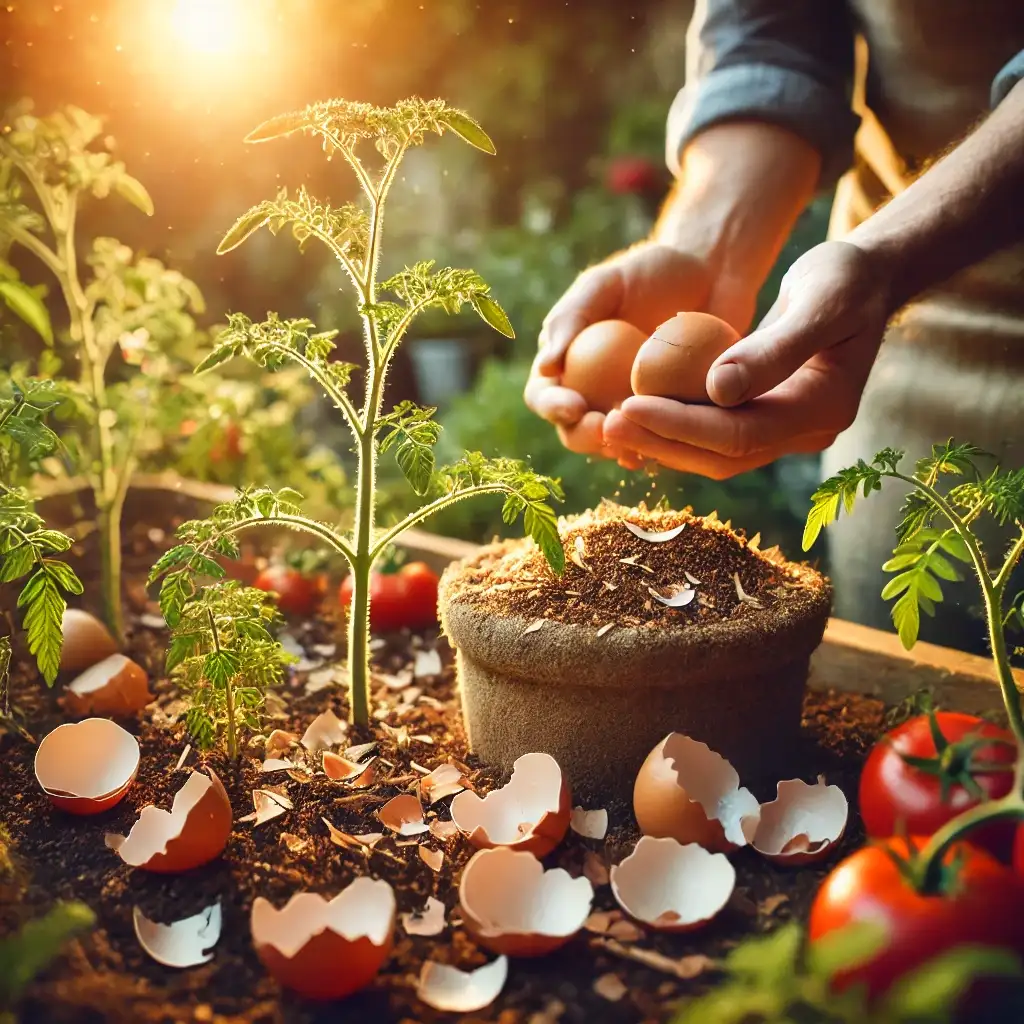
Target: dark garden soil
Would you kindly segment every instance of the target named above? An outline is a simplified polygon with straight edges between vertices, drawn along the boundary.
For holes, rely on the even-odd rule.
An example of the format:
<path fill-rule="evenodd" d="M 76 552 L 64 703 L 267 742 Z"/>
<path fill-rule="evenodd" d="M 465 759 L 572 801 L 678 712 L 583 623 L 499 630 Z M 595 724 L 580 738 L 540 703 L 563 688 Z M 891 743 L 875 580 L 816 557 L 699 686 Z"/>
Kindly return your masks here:
<path fill-rule="evenodd" d="M 457 878 L 473 850 L 460 836 L 443 842 L 428 833 L 422 843 L 446 854 L 440 873 L 426 866 L 414 844 L 390 834 L 367 852 L 333 844 L 324 818 L 348 834 L 382 831 L 374 813 L 387 799 L 416 785 L 417 765 L 430 769 L 450 759 L 464 765 L 471 784 L 482 793 L 502 781 L 466 752 L 448 648 L 435 634 L 397 635 L 375 642 L 375 730 L 350 732 L 352 744 L 375 739 L 382 769 L 373 788 L 356 792 L 319 774 L 261 773 L 262 745 L 258 740 L 237 767 L 220 755 L 191 756 L 176 770 L 187 741 L 177 693 L 161 672 L 165 637 L 136 582 L 127 652 L 149 670 L 158 704 L 138 720 L 121 723 L 138 737 L 142 754 L 138 779 L 121 805 L 95 818 L 75 818 L 54 810 L 36 783 L 32 767 L 35 744 L 10 735 L 0 740 L 0 818 L 11 836 L 16 873 L 0 881 L 0 935 L 8 934 L 59 899 L 81 899 L 96 911 L 99 923 L 30 988 L 19 1019 L 25 1022 L 199 1022 L 430 1021 L 452 1019 L 425 1006 L 415 996 L 416 977 L 426 958 L 472 967 L 493 958 L 476 947 L 458 922 Z M 707 929 L 693 936 L 644 935 L 620 919 L 605 935 L 583 932 L 564 949 L 542 959 L 512 961 L 506 989 L 491 1007 L 463 1019 L 509 1023 L 667 1021 L 679 1000 L 714 985 L 716 959 L 743 938 L 804 913 L 828 866 L 863 840 L 859 822 L 853 819 L 834 857 L 823 866 L 789 870 L 772 866 L 747 850 L 734 855 L 739 885 L 730 906 Z M 258 962 L 250 940 L 249 911 L 257 895 L 281 905 L 298 889 L 333 895 L 359 874 L 383 877 L 395 888 L 399 913 L 414 911 L 432 894 L 447 906 L 449 925 L 437 938 L 408 937 L 398 923 L 395 950 L 374 987 L 344 1002 L 320 1008 L 281 991 Z M 127 833 L 144 804 L 167 807 L 193 767 L 213 767 L 226 785 L 237 820 L 253 810 L 252 790 L 272 785 L 289 794 L 295 808 L 261 825 L 237 823 L 222 859 L 184 875 L 160 876 L 128 868 L 103 844 L 106 832 Z M 820 772 L 854 798 L 859 765 L 883 724 L 884 707 L 878 701 L 846 695 L 809 694 L 804 709 L 802 777 L 812 781 Z M 289 628 L 317 668 L 303 668 L 270 706 L 267 727 L 302 732 L 314 716 L 329 707 L 345 718 L 344 687 L 316 688 L 317 672 L 343 660 L 339 623 L 329 617 Z M 172 921 L 193 915 L 219 899 L 223 908 L 223 931 L 211 963 L 180 972 L 148 959 L 133 934 L 132 907 L 137 905 L 151 920 Z M 615 810 L 606 841 L 585 840 L 572 832 L 546 862 L 606 882 L 606 868 L 627 854 L 638 836 L 629 812 Z M 64 718 L 55 698 L 23 662 L 14 675 L 13 694 L 36 741 Z M 437 647 L 446 667 L 439 678 L 411 678 L 415 649 Z M 595 911 L 616 909 L 608 884 L 596 884 Z M 139 544 L 128 578 L 139 578 L 152 559 Z M 616 975 L 626 989 L 616 1002 L 598 993 L 612 988 L 606 975 Z M 766 579 L 751 574 L 742 583 L 755 598 Z M 447 798 L 432 806 L 440 818 L 448 817 Z"/>

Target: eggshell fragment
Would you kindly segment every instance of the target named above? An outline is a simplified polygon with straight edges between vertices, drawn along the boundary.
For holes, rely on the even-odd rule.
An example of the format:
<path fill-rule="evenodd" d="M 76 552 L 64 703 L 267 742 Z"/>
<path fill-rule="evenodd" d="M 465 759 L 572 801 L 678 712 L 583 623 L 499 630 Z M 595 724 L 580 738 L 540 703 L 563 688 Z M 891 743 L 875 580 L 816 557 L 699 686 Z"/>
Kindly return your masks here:
<path fill-rule="evenodd" d="M 576 336 L 566 352 L 561 380 L 562 385 L 582 395 L 591 410 L 606 413 L 617 407 L 631 395 L 630 377 L 635 357 L 646 340 L 645 334 L 632 324 L 621 320 L 605 320 L 589 325 Z"/>
<path fill-rule="evenodd" d="M 682 312 L 656 328 L 653 334 L 637 352 L 631 371 L 631 386 L 634 394 L 660 396 L 693 403 L 706 403 L 710 401 L 706 388 L 706 378 L 714 361 L 739 340 L 739 334 L 727 323 L 709 314 L 697 312 Z"/>
<path fill-rule="evenodd" d="M 572 809 L 570 819 L 570 825 L 573 831 L 586 838 L 601 840 L 606 837 L 608 825 L 608 813 L 606 809 L 586 810 L 579 806 Z"/>
<path fill-rule="evenodd" d="M 414 678 L 419 679 L 432 678 L 440 675 L 443 670 L 442 662 L 439 653 L 435 648 L 416 650 L 414 659 L 413 674 Z"/>
<path fill-rule="evenodd" d="M 293 746 L 299 742 L 299 737 L 294 733 L 279 729 L 274 729 L 267 738 L 265 745 L 264 757 L 268 759 L 278 758 Z"/>
<path fill-rule="evenodd" d="M 648 588 L 649 594 L 658 602 L 668 607 L 679 608 L 689 605 L 696 596 L 696 591 L 686 584 L 682 584 L 666 588 L 665 592 L 660 591 L 653 588 Z"/>
<path fill-rule="evenodd" d="M 136 936 L 142 948 L 152 959 L 165 966 L 182 969 L 208 963 L 213 957 L 213 949 L 220 937 L 222 926 L 222 915 L 220 901 L 195 915 L 169 924 L 161 924 L 148 919 L 136 905 L 133 909 L 133 923 Z"/>
<path fill-rule="evenodd" d="M 37 749 L 34 768 L 37 780 L 54 805 L 60 809 L 79 815 L 97 814 L 114 806 L 125 796 L 138 771 L 140 755 L 135 737 L 107 718 L 89 718 L 80 722 L 61 725 L 45 736 Z"/>
<path fill-rule="evenodd" d="M 653 543 L 663 543 L 671 541 L 680 535 L 686 527 L 686 522 L 666 531 L 649 531 L 627 520 L 623 520 L 623 525 L 635 536 L 645 541 Z"/>
<path fill-rule="evenodd" d="M 268 971 L 283 986 L 311 999 L 326 1000 L 343 998 L 363 988 L 372 981 L 391 952 L 396 908 L 394 893 L 388 882 L 359 877 L 329 902 L 317 894 L 305 892 L 295 893 L 280 911 L 262 896 L 254 901 L 251 916 L 251 932 L 257 955 Z"/>
<path fill-rule="evenodd" d="M 760 817 L 760 805 L 751 792 L 740 787 L 738 774 L 729 762 L 704 744 L 680 733 L 670 733 L 649 755 L 637 776 L 634 787 L 634 812 L 642 833 L 655 837 L 671 837 L 682 843 L 697 842 L 709 850 L 728 851 L 752 841 Z"/>
<path fill-rule="evenodd" d="M 678 932 L 695 930 L 714 918 L 727 903 L 735 887 L 736 873 L 728 859 L 723 853 L 712 853 L 695 843 L 682 845 L 674 839 L 643 836 L 629 856 L 610 870 L 612 892 L 620 906 L 634 919 L 659 930 Z"/>
<path fill-rule="evenodd" d="M 286 797 L 269 790 L 252 790 L 254 812 L 239 819 L 240 822 L 252 821 L 255 828 L 265 823 L 293 808 L 293 802 Z"/>
<path fill-rule="evenodd" d="M 302 746 L 309 751 L 313 751 L 338 745 L 346 741 L 347 729 L 347 724 L 338 718 L 329 708 L 312 721 L 304 733 L 300 741 Z"/>
<path fill-rule="evenodd" d="M 60 670 L 70 672 L 81 672 L 100 662 L 118 652 L 118 645 L 106 626 L 94 616 L 82 610 L 68 608 L 63 612 L 62 623 L 63 641 L 61 651 Z"/>
<path fill-rule="evenodd" d="M 122 654 L 113 654 L 83 671 L 67 685 L 61 701 L 68 713 L 76 717 L 84 717 L 88 715 L 133 715 L 142 709 L 154 699 L 148 688 L 148 678 L 142 667 Z"/>
<path fill-rule="evenodd" d="M 459 897 L 465 925 L 478 943 L 502 955 L 526 957 L 544 955 L 565 944 L 579 932 L 590 913 L 593 899 L 593 887 L 586 877 L 573 878 L 561 867 L 545 871 L 543 865 L 531 853 L 515 851 L 507 847 L 480 850 L 472 856 L 463 872 L 459 890 Z"/>
<path fill-rule="evenodd" d="M 232 810 L 229 799 L 218 777 L 211 769 L 209 776 L 193 770 L 184 786 L 175 794 L 170 813 L 152 805 L 144 807 L 127 837 L 113 837 L 117 842 L 107 841 L 126 864 L 159 873 L 174 873 L 189 870 L 213 860 L 223 852 L 231 833 L 233 822 Z"/>
<path fill-rule="evenodd" d="M 407 934 L 418 936 L 435 936 L 441 933 L 446 926 L 446 907 L 440 900 L 429 896 L 423 911 L 401 914 L 402 925 Z"/>
<path fill-rule="evenodd" d="M 457 794 L 450 805 L 451 818 L 474 846 L 484 849 L 504 845 L 542 858 L 560 843 L 568 830 L 571 813 L 571 794 L 560 768 L 554 758 L 544 753 L 527 753 L 516 760 L 510 780 L 505 786 L 489 793 L 482 799 L 471 790 Z"/>
<path fill-rule="evenodd" d="M 429 825 L 424 821 L 422 807 L 418 799 L 410 794 L 403 794 L 393 798 L 378 810 L 378 818 L 385 827 L 403 836 L 414 836 L 429 831 Z"/>
<path fill-rule="evenodd" d="M 328 778 L 337 781 L 349 781 L 358 778 L 368 768 L 367 764 L 363 764 L 349 760 L 341 756 L 325 750 L 323 754 L 323 769 Z"/>
<path fill-rule="evenodd" d="M 453 967 L 428 960 L 422 966 L 416 993 L 421 1001 L 435 1009 L 453 1013 L 471 1013 L 489 1006 L 501 992 L 507 980 L 508 960 L 504 955 L 494 961 L 468 973 Z"/>
<path fill-rule="evenodd" d="M 841 838 L 845 830 L 849 809 L 846 797 L 838 786 L 825 784 L 822 778 L 816 785 L 810 785 L 800 780 L 778 782 L 776 799 L 761 805 L 761 819 L 751 844 L 754 849 L 773 862 L 786 865 L 799 865 L 822 859 Z"/>
<path fill-rule="evenodd" d="M 460 769 L 453 764 L 441 764 L 419 781 L 419 785 L 421 796 L 432 804 L 446 797 L 462 791 L 467 788 L 464 778 Z"/>

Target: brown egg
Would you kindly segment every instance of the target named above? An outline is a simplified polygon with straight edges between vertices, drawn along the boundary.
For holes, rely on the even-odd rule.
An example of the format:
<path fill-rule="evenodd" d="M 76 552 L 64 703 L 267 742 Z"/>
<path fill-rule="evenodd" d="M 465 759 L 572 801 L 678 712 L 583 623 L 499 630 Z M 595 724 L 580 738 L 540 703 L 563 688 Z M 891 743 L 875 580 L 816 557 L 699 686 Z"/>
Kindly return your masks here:
<path fill-rule="evenodd" d="M 587 401 L 590 409 L 605 413 L 617 407 L 633 393 L 630 386 L 630 373 L 638 352 L 646 340 L 643 331 L 622 320 L 607 320 L 593 324 L 586 328 L 574 339 L 567 352 L 561 381 L 564 386 L 581 394 Z"/>
<path fill-rule="evenodd" d="M 64 671 L 81 672 L 118 652 L 118 645 L 104 624 L 94 616 L 82 610 L 67 608 L 64 613 L 62 622 L 63 640 L 60 667 Z"/>
<path fill-rule="evenodd" d="M 632 367 L 631 382 L 633 394 L 665 397 L 693 403 L 706 403 L 710 401 L 704 384 L 710 367 L 719 356 L 739 340 L 740 336 L 730 325 L 714 316 L 698 312 L 681 312 L 657 328 L 652 336 L 640 347 Z"/>

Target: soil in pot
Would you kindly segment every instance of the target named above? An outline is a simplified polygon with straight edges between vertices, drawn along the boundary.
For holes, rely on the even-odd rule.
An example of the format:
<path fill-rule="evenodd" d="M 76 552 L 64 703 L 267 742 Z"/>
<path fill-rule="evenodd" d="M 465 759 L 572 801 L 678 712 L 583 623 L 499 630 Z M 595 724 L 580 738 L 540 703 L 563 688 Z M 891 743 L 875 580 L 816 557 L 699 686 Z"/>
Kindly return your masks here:
<path fill-rule="evenodd" d="M 761 551 L 757 543 L 713 516 L 699 517 L 689 511 L 629 509 L 605 501 L 598 509 L 559 523 L 568 559 L 564 576 L 556 577 L 531 541 L 496 542 L 448 570 L 442 581 L 440 600 L 443 629 L 457 650 L 464 709 L 472 749 L 485 761 L 507 770 L 521 753 L 540 749 L 553 755 L 566 770 L 576 791 L 598 799 L 627 802 L 635 773 L 648 753 L 668 731 L 678 730 L 702 740 L 731 760 L 744 778 L 776 777 L 790 769 L 810 655 L 821 640 L 832 595 L 826 578 L 807 565 L 788 562 L 776 549 Z M 632 533 L 627 522 L 661 538 L 652 540 Z"/>

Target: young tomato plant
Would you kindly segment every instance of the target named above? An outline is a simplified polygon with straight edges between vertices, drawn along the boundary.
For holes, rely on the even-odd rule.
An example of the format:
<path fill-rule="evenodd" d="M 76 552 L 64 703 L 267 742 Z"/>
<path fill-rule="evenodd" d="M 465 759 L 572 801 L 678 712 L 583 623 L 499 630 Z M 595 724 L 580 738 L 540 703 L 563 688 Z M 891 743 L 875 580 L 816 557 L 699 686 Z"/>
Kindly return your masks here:
<path fill-rule="evenodd" d="M 118 638 L 123 634 L 121 591 L 121 514 L 129 481 L 136 464 L 138 441 L 155 406 L 154 387 L 162 375 L 158 360 L 125 383 L 109 384 L 107 366 L 117 351 L 127 365 L 141 366 L 148 356 L 157 356 L 172 340 L 195 330 L 189 312 L 202 309 L 202 298 L 193 283 L 153 259 L 141 258 L 112 238 L 97 238 L 85 253 L 80 252 L 76 229 L 79 212 L 90 195 L 101 199 L 115 192 L 149 216 L 153 205 L 144 187 L 105 149 L 101 121 L 72 106 L 46 117 L 31 116 L 25 103 L 4 115 L 0 144 L 0 256 L 12 243 L 32 254 L 55 279 L 69 316 L 69 338 L 80 371 L 74 388 L 81 403 L 81 445 L 73 445 L 80 470 L 86 474 L 95 499 L 101 556 L 101 587 L 105 621 Z M 5 273 L 0 265 L 0 292 L 9 306 L 49 342 L 53 341 L 49 320 L 37 292 Z M 55 369 L 61 361 L 50 357 L 48 365 Z"/>
<path fill-rule="evenodd" d="M 406 100 L 388 109 L 333 99 L 269 120 L 255 129 L 246 139 L 253 144 L 301 132 L 319 137 L 328 156 L 339 154 L 353 170 L 365 197 L 365 207 L 324 205 L 300 188 L 292 198 L 284 191 L 243 214 L 223 239 L 218 251 L 227 254 L 264 225 L 275 234 L 288 225 L 301 247 L 313 238 L 328 247 L 352 285 L 364 328 L 365 384 L 361 405 L 351 398 L 348 387 L 355 366 L 332 360 L 335 332 L 317 332 L 309 319 L 282 320 L 274 313 L 260 324 L 234 313 L 210 355 L 197 368 L 200 373 L 239 355 L 272 369 L 290 360 L 304 367 L 347 421 L 356 449 L 355 523 L 349 535 L 302 515 L 294 491 L 251 490 L 216 511 L 210 520 L 181 527 L 178 544 L 156 565 L 154 576 L 164 575 L 161 600 L 172 626 L 219 543 L 221 554 L 234 548 L 233 535 L 251 526 L 276 524 L 307 532 L 347 561 L 353 583 L 348 638 L 351 718 L 360 725 L 369 723 L 369 637 L 372 569 L 385 550 L 405 531 L 464 498 L 485 494 L 504 495 L 504 519 L 511 524 L 521 513 L 527 531 L 541 547 L 555 573 L 564 570 L 564 557 L 551 500 L 562 500 L 560 484 L 511 459 L 488 459 L 479 453 L 468 453 L 454 465 L 437 470 L 433 448 L 441 429 L 431 410 L 405 402 L 388 412 L 382 410 L 383 389 L 392 359 L 416 316 L 430 308 L 456 314 L 467 303 L 487 323 L 510 338 L 513 333 L 507 317 L 477 273 L 421 262 L 380 283 L 378 273 L 386 202 L 403 157 L 411 146 L 422 144 L 428 134 L 450 132 L 486 153 L 494 153 L 492 141 L 472 118 L 440 101 Z M 376 526 L 378 456 L 391 450 L 414 492 L 431 500 L 393 526 L 379 531 Z M 369 142 L 380 158 L 375 169 L 365 163 L 358 147 Z"/>
<path fill-rule="evenodd" d="M 173 626 L 166 664 L 167 671 L 180 681 L 189 706 L 185 718 L 190 733 L 200 749 L 210 749 L 223 734 L 228 756 L 235 761 L 243 748 L 246 734 L 259 729 L 259 710 L 264 703 L 266 688 L 280 683 L 284 668 L 292 660 L 268 630 L 277 618 L 273 600 L 264 591 L 244 587 L 235 580 L 222 579 L 202 589 L 184 604 Z"/>
<path fill-rule="evenodd" d="M 20 385 L 11 381 L 9 394 L 0 393 L 0 584 L 7 585 L 23 580 L 16 606 L 20 609 L 28 647 L 48 685 L 52 685 L 59 669 L 62 644 L 62 618 L 66 607 L 65 594 L 80 594 L 83 586 L 69 565 L 56 557 L 71 548 L 71 538 L 57 530 L 47 528 L 43 519 L 36 513 L 28 491 L 2 482 L 13 477 L 12 466 L 18 460 L 30 464 L 55 452 L 59 446 L 58 436 L 43 421 L 47 413 L 65 399 L 53 381 L 30 379 Z M 6 718 L 10 713 L 7 679 L 12 645 L 8 637 L 0 656 L 0 711 Z"/>
<path fill-rule="evenodd" d="M 970 872 L 956 861 L 950 867 L 949 854 L 955 843 L 994 823 L 1024 821 L 1024 719 L 1005 634 L 1009 621 L 1020 616 L 1019 597 L 1007 605 L 1006 592 L 1010 576 L 1024 552 L 1024 470 L 980 469 L 984 453 L 972 445 L 949 442 L 934 446 L 931 456 L 919 460 L 911 473 L 901 472 L 902 452 L 888 448 L 877 454 L 870 464 L 862 461 L 825 481 L 813 496 L 804 536 L 805 551 L 813 544 L 821 529 L 836 519 L 842 508 L 850 512 L 860 491 L 867 497 L 889 478 L 911 486 L 897 530 L 898 545 L 884 569 L 895 574 L 882 591 L 883 597 L 895 599 L 891 616 L 904 646 L 911 649 L 918 637 L 921 611 L 933 615 L 935 604 L 943 599 L 942 582 L 961 579 L 957 563 L 968 566 L 977 580 L 982 596 L 995 670 L 1012 734 L 1008 747 L 1005 735 L 985 736 L 980 725 L 967 738 L 936 728 L 931 740 L 946 775 L 972 797 L 961 814 L 955 808 L 937 809 L 936 816 L 916 823 L 932 830 L 902 858 L 894 849 L 876 854 L 892 864 L 883 895 L 850 900 L 847 917 L 856 918 L 861 909 L 881 903 L 895 907 L 899 899 L 905 926 L 911 918 L 927 930 L 927 908 L 938 904 L 958 902 L 951 914 L 970 915 L 970 906 L 956 894 Z M 1010 785 L 993 780 L 983 786 L 975 774 L 980 746 L 1010 754 Z M 983 514 L 1012 534 L 1004 557 L 993 563 L 973 527 Z M 1002 908 L 997 898 L 989 904 L 1003 926 L 1011 916 L 1024 914 L 1024 901 L 1018 910 L 1011 909 L 1012 878 L 1005 871 L 993 886 L 1008 890 Z M 936 766 L 913 750 L 904 752 L 906 767 L 927 773 Z M 1024 929 L 1019 928 L 1011 946 L 1024 955 Z M 867 865 L 870 855 L 863 850 L 838 868 L 833 878 L 859 856 Z M 858 873 L 852 869 L 844 876 L 851 887 L 859 888 Z M 990 775 L 1007 765 L 993 757 L 987 766 Z M 892 815 L 907 817 L 893 793 Z M 869 807 L 872 816 L 883 817 L 878 807 Z"/>

